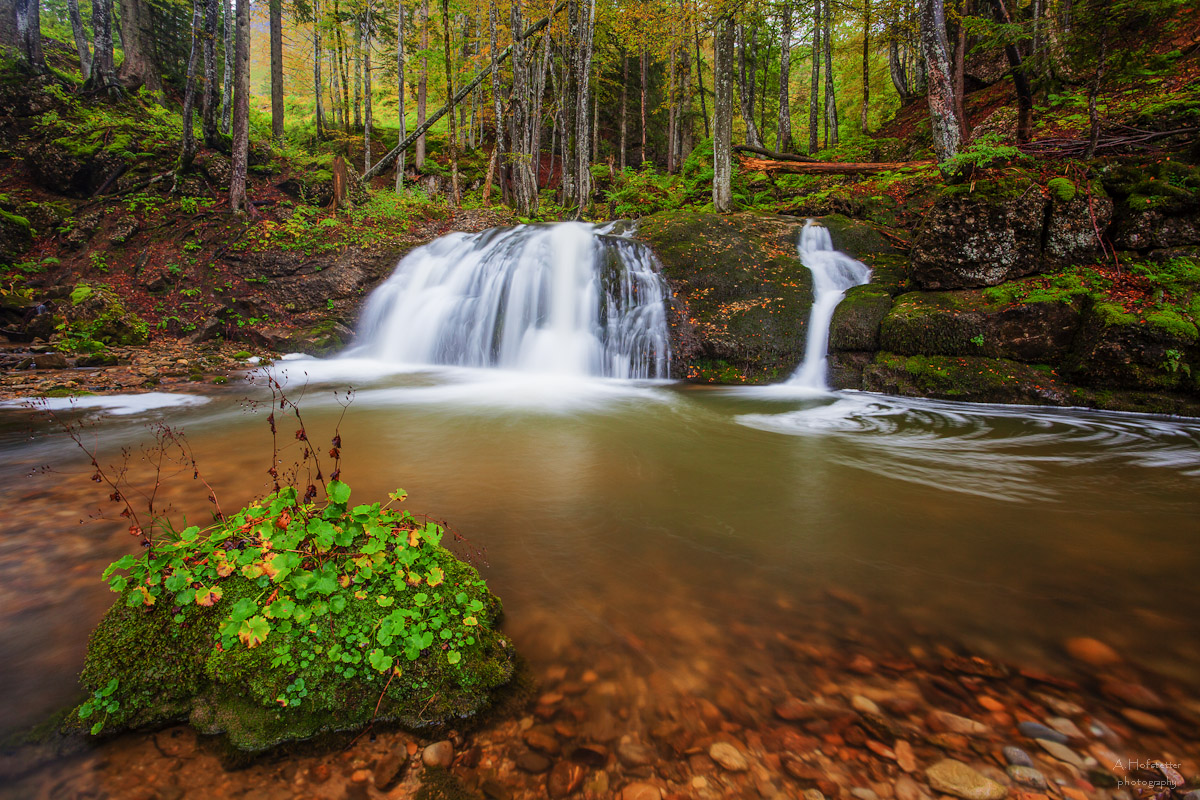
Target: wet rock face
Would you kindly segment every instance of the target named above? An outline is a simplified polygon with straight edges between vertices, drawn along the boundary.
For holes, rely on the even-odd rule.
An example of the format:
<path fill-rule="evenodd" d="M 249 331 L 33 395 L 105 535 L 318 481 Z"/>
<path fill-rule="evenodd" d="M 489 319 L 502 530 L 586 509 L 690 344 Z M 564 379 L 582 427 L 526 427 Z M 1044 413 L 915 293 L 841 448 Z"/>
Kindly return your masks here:
<path fill-rule="evenodd" d="M 1052 202 L 1046 230 L 1044 255 L 1048 264 L 1058 266 L 1067 266 L 1092 262 L 1103 257 L 1103 249 L 1099 238 L 1111 223 L 1113 215 L 1113 201 L 1107 197 L 1078 194 L 1068 202 Z"/>
<path fill-rule="evenodd" d="M 918 232 L 911 253 L 911 277 L 922 289 L 958 289 L 990 286 L 1043 270 L 1042 237 L 1047 201 L 1040 186 L 1031 185 L 1024 193 L 1012 187 L 993 187 L 973 193 L 961 186 L 947 192 L 930 211 Z"/>
<path fill-rule="evenodd" d="M 1194 211 L 1173 216 L 1156 209 L 1145 213 L 1126 215 L 1118 225 L 1115 237 L 1115 243 L 1119 248 L 1133 250 L 1144 250 L 1154 248 L 1173 248 L 1200 245 L 1200 212 Z"/>

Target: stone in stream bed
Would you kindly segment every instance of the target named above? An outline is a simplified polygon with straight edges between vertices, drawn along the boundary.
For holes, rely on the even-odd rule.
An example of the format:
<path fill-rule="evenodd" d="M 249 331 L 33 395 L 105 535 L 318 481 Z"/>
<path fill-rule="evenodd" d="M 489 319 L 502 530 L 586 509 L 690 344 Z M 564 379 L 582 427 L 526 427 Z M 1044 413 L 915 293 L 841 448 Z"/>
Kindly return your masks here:
<path fill-rule="evenodd" d="M 959 761 L 951 759 L 945 759 L 927 768 L 926 775 L 930 785 L 935 790 L 967 800 L 1001 800 L 1007 793 L 1006 787 L 986 777 L 971 767 Z"/>
<path fill-rule="evenodd" d="M 1121 657 L 1110 646 L 1096 639 L 1088 637 L 1077 637 L 1066 640 L 1064 645 L 1067 652 L 1072 658 L 1095 667 L 1106 666 L 1121 662 Z"/>
<path fill-rule="evenodd" d="M 1031 766 L 1012 765 L 1007 768 L 1007 772 L 1013 781 L 1025 787 L 1041 791 L 1047 790 L 1048 785 L 1044 775 L 1039 771 Z"/>
<path fill-rule="evenodd" d="M 1042 739 L 1036 739 L 1037 742 L 1045 751 L 1058 760 L 1072 765 L 1076 767 L 1082 768 L 1084 763 L 1081 757 L 1071 749 L 1058 742 Z"/>
<path fill-rule="evenodd" d="M 709 756 L 727 771 L 737 772 L 745 771 L 750 767 L 745 757 L 736 747 L 726 742 L 716 742 L 709 748 Z"/>
<path fill-rule="evenodd" d="M 1003 754 L 1007 763 L 1014 766 L 1027 767 L 1031 768 L 1034 767 L 1034 763 L 1028 753 L 1020 748 L 1013 746 L 1006 746 L 1003 750 Z"/>
<path fill-rule="evenodd" d="M 1026 721 L 1019 723 L 1018 730 L 1025 736 L 1032 739 L 1054 742 L 1060 744 L 1064 744 L 1068 741 L 1068 737 L 1049 727 L 1040 723 Z"/>

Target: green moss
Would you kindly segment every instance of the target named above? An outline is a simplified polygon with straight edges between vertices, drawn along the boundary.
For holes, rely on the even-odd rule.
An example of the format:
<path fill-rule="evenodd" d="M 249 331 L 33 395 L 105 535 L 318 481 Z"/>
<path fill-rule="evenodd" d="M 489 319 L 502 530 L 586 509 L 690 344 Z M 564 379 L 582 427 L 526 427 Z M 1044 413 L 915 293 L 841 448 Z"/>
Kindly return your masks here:
<path fill-rule="evenodd" d="M 1137 324 L 1137 316 L 1126 311 L 1120 305 L 1107 301 L 1095 303 L 1093 310 L 1096 315 L 1106 327 Z"/>
<path fill-rule="evenodd" d="M 497 629 L 501 606 L 474 569 L 440 546 L 442 528 L 376 505 L 348 507 L 349 488 L 335 481 L 327 488 L 331 499 L 324 507 L 300 503 L 292 488 L 263 499 L 206 532 L 192 528 L 161 541 L 141 560 L 128 555 L 104 574 L 121 597 L 93 632 L 81 681 L 92 698 L 79 709 L 84 723 L 109 732 L 187 718 L 201 733 L 224 734 L 235 749 L 256 751 L 329 732 L 352 730 L 374 719 L 416 729 L 467 719 L 488 705 L 494 692 L 514 676 L 513 649 Z"/>
<path fill-rule="evenodd" d="M 1162 308 L 1151 312 L 1146 315 L 1146 321 L 1153 327 L 1169 335 L 1184 341 L 1195 342 L 1200 334 L 1197 328 L 1196 324 L 1180 315 L 1176 310 L 1169 308 Z"/>
<path fill-rule="evenodd" d="M 890 353 L 880 353 L 864 372 L 864 386 L 869 389 L 913 396 L 925 396 L 966 401 L 1062 405 L 1066 397 L 1053 374 L 1014 361 L 981 357 L 907 356 Z"/>
<path fill-rule="evenodd" d="M 1060 203 L 1068 203 L 1075 198 L 1077 191 L 1075 184 L 1070 180 L 1064 177 L 1057 177 L 1052 179 L 1048 182 L 1047 186 L 1052 196 Z"/>
<path fill-rule="evenodd" d="M 75 286 L 70 295 L 70 298 L 73 305 L 78 305 L 91 297 L 94 293 L 92 287 L 84 283 L 80 283 Z"/>
<path fill-rule="evenodd" d="M 27 218 L 6 211 L 0 210 L 0 219 L 23 230 L 27 234 L 32 235 L 32 231 L 31 226 Z"/>

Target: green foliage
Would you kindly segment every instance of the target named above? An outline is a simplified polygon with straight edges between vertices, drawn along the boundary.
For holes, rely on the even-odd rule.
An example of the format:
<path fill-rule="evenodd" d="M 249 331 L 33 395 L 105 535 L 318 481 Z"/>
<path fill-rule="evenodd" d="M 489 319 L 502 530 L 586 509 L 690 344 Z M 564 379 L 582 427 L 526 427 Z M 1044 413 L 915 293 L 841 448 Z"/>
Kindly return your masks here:
<path fill-rule="evenodd" d="M 948 174 L 957 174 L 968 173 L 975 168 L 993 168 L 1006 165 L 1025 158 L 1015 146 L 1003 144 L 999 133 L 985 133 L 977 137 L 957 154 L 942 165 Z"/>
<path fill-rule="evenodd" d="M 162 697 L 200 696 L 219 707 L 229 692 L 236 693 L 238 713 L 270 717 L 274 740 L 312 734 L 311 725 L 363 724 L 378 702 L 386 713 L 418 716 L 422 706 L 453 707 L 455 697 L 486 691 L 506 681 L 509 673 L 497 668 L 495 651 L 507 647 L 494 629 L 500 606 L 477 573 L 440 546 L 446 530 L 392 506 L 406 499 L 403 490 L 392 493 L 388 502 L 350 506 L 351 487 L 335 479 L 327 484 L 325 503 L 312 502 L 288 486 L 203 531 L 197 526 L 167 531 L 143 556 L 126 555 L 106 568 L 103 577 L 120 598 L 94 636 L 83 678 L 90 689 L 104 681 L 114 706 L 103 708 L 118 726 L 141 724 L 162 712 Z M 142 661 L 101 637 L 107 623 L 122 626 L 123 636 L 150 635 L 157 657 Z M 239 746 L 262 747 L 264 734 L 249 722 L 227 719 L 222 723 Z M 79 708 L 81 719 L 93 713 L 93 705 Z"/>

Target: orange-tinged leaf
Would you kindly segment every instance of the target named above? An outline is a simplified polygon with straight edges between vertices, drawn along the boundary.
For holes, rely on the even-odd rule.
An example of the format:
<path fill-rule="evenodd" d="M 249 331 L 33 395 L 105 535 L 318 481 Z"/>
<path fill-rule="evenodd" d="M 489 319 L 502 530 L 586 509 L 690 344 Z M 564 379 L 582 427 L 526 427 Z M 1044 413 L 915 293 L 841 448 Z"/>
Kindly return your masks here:
<path fill-rule="evenodd" d="M 420 546 L 420 531 L 417 529 L 411 529 L 408 534 L 408 545 L 416 547 Z"/>
<path fill-rule="evenodd" d="M 241 571 L 244 577 L 252 580 L 264 574 L 264 571 L 262 562 L 253 562 L 242 567 Z"/>
<path fill-rule="evenodd" d="M 251 649 L 262 643 L 270 632 L 270 625 L 262 615 L 255 615 L 243 621 L 238 634 L 239 638 L 247 647 Z"/>
<path fill-rule="evenodd" d="M 204 588 L 197 591 L 195 598 L 195 603 L 200 606 L 211 607 L 223 597 L 223 590 L 218 586 L 212 587 Z"/>

